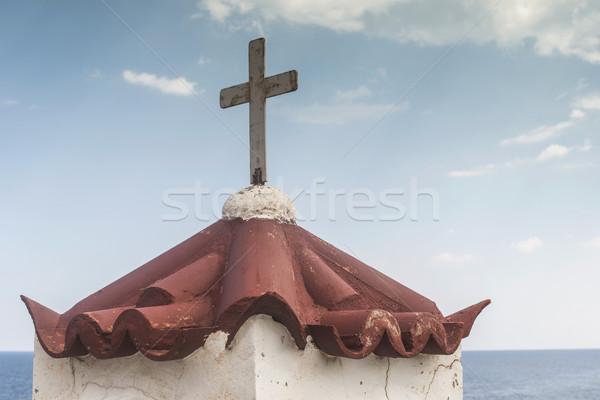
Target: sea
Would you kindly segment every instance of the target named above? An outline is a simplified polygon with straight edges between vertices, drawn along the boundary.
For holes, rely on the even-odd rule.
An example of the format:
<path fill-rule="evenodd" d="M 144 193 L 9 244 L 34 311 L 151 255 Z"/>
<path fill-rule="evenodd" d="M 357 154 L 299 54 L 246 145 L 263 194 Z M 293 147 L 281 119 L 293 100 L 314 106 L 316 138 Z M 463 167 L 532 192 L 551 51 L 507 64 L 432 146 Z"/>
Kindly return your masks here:
<path fill-rule="evenodd" d="M 600 400 L 600 349 L 598 350 L 546 350 L 524 351 L 463 351 L 462 357 L 464 388 L 464 400 L 495 400 L 499 399 L 536 400 Z M 20 400 L 31 399 L 33 352 L 0 352 L 0 400 Z"/>

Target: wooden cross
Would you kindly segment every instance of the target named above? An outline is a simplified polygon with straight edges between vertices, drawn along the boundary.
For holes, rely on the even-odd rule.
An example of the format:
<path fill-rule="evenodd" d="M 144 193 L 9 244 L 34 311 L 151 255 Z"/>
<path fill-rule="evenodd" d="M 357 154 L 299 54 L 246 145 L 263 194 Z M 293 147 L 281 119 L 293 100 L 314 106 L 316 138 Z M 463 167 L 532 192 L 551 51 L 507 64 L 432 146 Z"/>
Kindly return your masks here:
<path fill-rule="evenodd" d="M 297 71 L 294 70 L 265 78 L 265 38 L 254 39 L 249 44 L 249 81 L 238 85 L 222 89 L 220 93 L 220 108 L 226 108 L 249 102 L 250 148 L 250 180 L 252 185 L 263 185 L 267 180 L 266 143 L 266 98 L 272 97 L 297 90 Z"/>

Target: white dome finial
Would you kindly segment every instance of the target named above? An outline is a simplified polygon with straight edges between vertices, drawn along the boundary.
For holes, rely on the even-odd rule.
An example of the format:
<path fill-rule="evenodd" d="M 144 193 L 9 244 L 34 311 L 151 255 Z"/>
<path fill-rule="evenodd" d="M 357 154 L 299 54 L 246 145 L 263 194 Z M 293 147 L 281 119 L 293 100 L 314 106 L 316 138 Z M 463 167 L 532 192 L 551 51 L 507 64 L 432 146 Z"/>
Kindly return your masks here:
<path fill-rule="evenodd" d="M 226 201 L 222 210 L 222 219 L 227 220 L 238 218 L 246 220 L 256 218 L 276 219 L 283 223 L 296 224 L 296 212 L 294 204 L 286 194 L 275 188 L 262 185 L 255 185 L 242 189 L 230 196 Z"/>

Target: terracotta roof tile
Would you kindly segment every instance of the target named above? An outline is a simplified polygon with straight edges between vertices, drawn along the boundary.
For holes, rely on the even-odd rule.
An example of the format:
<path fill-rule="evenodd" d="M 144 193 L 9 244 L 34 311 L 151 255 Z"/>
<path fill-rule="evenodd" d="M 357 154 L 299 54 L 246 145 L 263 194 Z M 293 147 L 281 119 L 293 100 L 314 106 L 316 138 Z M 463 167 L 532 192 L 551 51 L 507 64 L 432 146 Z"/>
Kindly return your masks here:
<path fill-rule="evenodd" d="M 62 315 L 22 296 L 33 319 L 38 337 L 44 349 L 53 357 L 79 356 L 90 353 L 99 359 L 130 355 L 138 351 L 155 360 L 165 360 L 185 357 L 201 346 L 212 332 L 221 330 L 229 333 L 229 343 L 246 319 L 255 314 L 267 314 L 286 326 L 301 349 L 305 348 L 309 334 L 322 350 L 331 355 L 358 358 L 372 354 L 393 357 L 411 357 L 421 353 L 452 354 L 468 334 L 476 317 L 490 301 L 484 301 L 444 318 L 433 302 L 359 261 L 297 226 L 267 219 L 219 221 L 153 260 L 86 298 Z"/>

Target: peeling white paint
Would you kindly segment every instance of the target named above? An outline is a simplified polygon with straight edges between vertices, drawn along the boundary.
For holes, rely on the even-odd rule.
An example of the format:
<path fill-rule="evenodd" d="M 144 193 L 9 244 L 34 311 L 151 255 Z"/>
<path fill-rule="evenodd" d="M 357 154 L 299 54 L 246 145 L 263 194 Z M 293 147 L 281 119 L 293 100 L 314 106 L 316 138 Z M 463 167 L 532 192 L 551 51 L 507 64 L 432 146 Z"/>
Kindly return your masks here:
<path fill-rule="evenodd" d="M 254 185 L 240 190 L 229 197 L 224 204 L 222 211 L 222 219 L 227 220 L 237 218 L 241 218 L 245 220 L 257 218 L 275 219 L 285 223 L 296 224 L 296 210 L 294 205 L 290 198 L 283 192 L 275 188 L 262 185 Z"/>
<path fill-rule="evenodd" d="M 371 355 L 361 360 L 355 360 L 328 356 L 310 343 L 304 351 L 298 349 L 286 328 L 263 314 L 251 318 L 243 325 L 229 348 L 225 348 L 227 336 L 223 331 L 212 334 L 203 347 L 182 360 L 157 362 L 138 355 L 107 360 L 99 360 L 89 356 L 66 359 L 54 359 L 48 356 L 36 340 L 34 359 L 33 400 L 79 400 L 86 399 L 161 400 L 170 399 L 243 400 L 284 399 L 291 400 L 324 399 L 330 400 L 353 399 L 429 399 L 462 400 L 462 368 L 460 364 L 460 350 L 451 356 L 420 355 L 411 359 L 394 359 Z"/>

